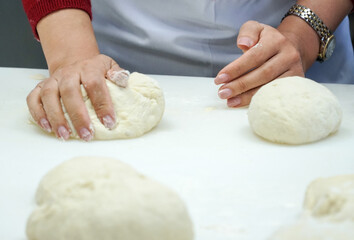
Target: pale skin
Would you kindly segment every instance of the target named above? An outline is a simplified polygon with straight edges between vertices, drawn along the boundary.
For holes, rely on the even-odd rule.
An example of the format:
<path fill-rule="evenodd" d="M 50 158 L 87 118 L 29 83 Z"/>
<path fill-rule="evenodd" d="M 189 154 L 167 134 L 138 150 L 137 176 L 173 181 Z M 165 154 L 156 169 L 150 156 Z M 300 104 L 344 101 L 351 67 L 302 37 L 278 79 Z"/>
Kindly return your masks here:
<path fill-rule="evenodd" d="M 65 9 L 53 13 L 43 18 L 37 25 L 37 29 L 50 72 L 50 77 L 39 83 L 27 97 L 27 103 L 34 120 L 46 131 L 55 133 L 57 137 L 66 140 L 70 137 L 71 130 L 64 117 L 60 97 L 81 139 L 87 141 L 91 140 L 94 134 L 87 111 L 81 96 L 80 83 L 84 86 L 100 120 L 108 129 L 112 127 L 116 121 L 112 103 L 105 81 L 106 74 L 110 70 L 120 70 L 119 65 L 108 56 L 100 54 L 89 17 L 85 11 L 74 9 Z M 228 107 L 241 107 L 249 104 L 252 97 L 261 86 L 277 78 L 296 75 L 303 76 L 306 71 L 316 59 L 319 51 L 319 38 L 315 31 L 303 20 L 295 16 L 288 16 L 276 29 L 270 26 L 253 21 L 247 22 L 241 27 L 237 41 L 237 46 L 244 51 L 243 55 L 223 68 L 217 75 L 215 79 L 215 84 L 220 84 L 219 97 L 227 100 Z M 301 0 L 296 2 L 307 7 L 314 11 L 333 32 L 345 16 L 349 14 L 353 6 L 350 0 Z"/>

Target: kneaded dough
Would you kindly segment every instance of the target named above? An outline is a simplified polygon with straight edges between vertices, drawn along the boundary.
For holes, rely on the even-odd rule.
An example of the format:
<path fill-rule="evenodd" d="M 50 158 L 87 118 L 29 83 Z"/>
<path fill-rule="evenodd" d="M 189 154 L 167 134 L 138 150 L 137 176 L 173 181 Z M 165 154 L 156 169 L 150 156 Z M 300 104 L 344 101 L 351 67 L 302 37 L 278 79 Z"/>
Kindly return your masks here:
<path fill-rule="evenodd" d="M 116 115 L 116 125 L 111 129 L 107 129 L 98 118 L 91 102 L 83 86 L 81 86 L 81 92 L 92 124 L 91 127 L 94 133 L 93 139 L 102 140 L 132 138 L 139 137 L 153 129 L 160 121 L 164 113 L 165 103 L 163 93 L 157 82 L 149 76 L 135 72 L 130 75 L 127 87 L 120 87 L 108 80 L 106 81 L 111 97 Z M 71 138 L 80 139 L 63 104 L 62 105 L 65 117 L 72 131 Z M 35 122 L 31 117 L 30 118 L 31 122 Z"/>
<path fill-rule="evenodd" d="M 106 140 L 107 139 L 112 139 L 131 138 L 138 137 L 149 131 L 159 123 L 163 115 L 164 109 L 164 100 L 163 93 L 157 82 L 149 76 L 135 72 L 130 75 L 127 88 L 120 87 L 107 80 L 106 81 L 114 107 L 116 115 L 116 124 L 114 128 L 110 130 L 105 127 L 98 118 L 84 88 L 82 86 L 82 92 L 94 130 L 94 139 Z M 68 121 L 70 126 L 73 131 L 72 137 L 79 138 L 71 122 L 67 113 L 64 115 Z"/>
<path fill-rule="evenodd" d="M 249 106 L 248 115 L 249 123 L 253 131 L 258 135 L 272 142 L 290 144 L 302 144 L 320 140 L 337 131 L 340 125 L 342 117 L 342 111 L 339 103 L 335 96 L 324 86 L 316 82 L 306 78 L 300 77 L 287 77 L 285 78 L 277 79 L 261 87 L 253 97 Z"/>
<path fill-rule="evenodd" d="M 129 166 L 115 159 L 92 157 L 79 157 L 67 161 L 50 171 L 40 182 L 36 195 L 37 207 L 30 216 L 27 223 L 27 235 L 30 240 L 131 240 L 193 240 L 193 227 L 185 205 L 175 192 L 155 181 L 139 173 Z"/>
<path fill-rule="evenodd" d="M 326 178 L 321 178 L 314 181 L 308 186 L 305 197 L 303 211 L 299 218 L 291 224 L 283 227 L 276 231 L 270 239 L 271 240 L 341 240 L 350 240 L 354 239 L 354 175 L 342 175 Z"/>
<path fill-rule="evenodd" d="M 312 182 L 307 189 L 305 198 L 304 203 L 304 209 L 311 215 L 315 217 L 330 221 L 342 221 L 349 220 L 354 223 L 354 174 L 352 175 L 344 175 L 336 176 L 328 178 L 324 178 L 318 179 Z M 354 233 L 353 236 L 354 239 Z"/>

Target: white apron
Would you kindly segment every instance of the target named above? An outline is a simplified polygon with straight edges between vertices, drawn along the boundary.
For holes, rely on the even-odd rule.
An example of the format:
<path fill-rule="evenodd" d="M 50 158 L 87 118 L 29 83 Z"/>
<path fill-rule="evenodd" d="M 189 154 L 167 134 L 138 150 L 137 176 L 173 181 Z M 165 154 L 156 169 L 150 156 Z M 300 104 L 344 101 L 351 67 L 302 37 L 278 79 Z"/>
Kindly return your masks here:
<path fill-rule="evenodd" d="M 137 71 L 148 74 L 158 74 L 204 76 L 215 77 L 219 70 L 242 54 L 236 45 L 237 34 L 242 24 L 249 20 L 255 20 L 276 27 L 286 12 L 295 2 L 294 0 L 92 0 L 93 16 L 93 25 L 101 52 L 114 58 L 122 67 L 132 71 Z M 335 51 L 330 60 L 322 64 L 317 63 L 307 72 L 307 76 L 319 82 L 325 82 L 354 83 L 354 69 L 353 52 L 350 39 L 348 20 L 347 18 L 336 31 L 337 43 Z"/>

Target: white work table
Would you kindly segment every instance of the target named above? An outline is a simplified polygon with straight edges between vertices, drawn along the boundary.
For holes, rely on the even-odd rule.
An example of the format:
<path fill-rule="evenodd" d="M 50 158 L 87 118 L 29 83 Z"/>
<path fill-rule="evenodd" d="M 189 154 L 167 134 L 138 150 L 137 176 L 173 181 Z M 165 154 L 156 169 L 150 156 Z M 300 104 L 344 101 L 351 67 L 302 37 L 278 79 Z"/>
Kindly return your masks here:
<path fill-rule="evenodd" d="M 153 75 L 164 91 L 166 102 L 166 109 L 162 120 L 156 128 L 142 137 L 134 139 L 85 142 L 78 140 L 61 141 L 45 133 L 35 126 L 29 123 L 26 96 L 39 81 L 32 78 L 37 74 L 49 75 L 47 70 L 10 68 L 0 68 L 0 164 L 0 240 L 25 240 L 25 229 L 27 218 L 35 206 L 34 195 L 39 181 L 48 171 L 62 162 L 76 156 L 97 156 L 112 157 L 128 163 L 141 172 L 161 182 L 175 190 L 186 203 L 194 223 L 196 240 L 265 240 L 280 226 L 291 221 L 300 213 L 306 187 L 315 178 L 354 173 L 354 85 L 327 84 L 326 86 L 338 97 L 343 109 L 343 119 L 341 127 L 336 134 L 316 143 L 297 146 L 280 145 L 265 141 L 253 134 L 249 126 L 247 116 L 247 108 L 237 109 L 226 108 L 226 103 L 217 97 L 217 88 L 211 78 L 202 78 Z"/>

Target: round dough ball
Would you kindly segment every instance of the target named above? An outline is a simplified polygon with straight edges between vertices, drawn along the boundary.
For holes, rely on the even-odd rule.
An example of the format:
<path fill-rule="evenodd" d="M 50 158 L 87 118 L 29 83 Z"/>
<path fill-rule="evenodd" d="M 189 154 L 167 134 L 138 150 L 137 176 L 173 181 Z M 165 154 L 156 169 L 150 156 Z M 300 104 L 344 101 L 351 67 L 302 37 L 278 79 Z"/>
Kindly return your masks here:
<path fill-rule="evenodd" d="M 349 220 L 354 223 L 354 175 L 342 175 L 334 177 L 318 179 L 312 182 L 307 189 L 304 204 L 304 208 L 311 216 L 315 217 L 330 221 L 344 221 Z"/>
<path fill-rule="evenodd" d="M 106 81 L 111 97 L 116 115 L 116 124 L 113 129 L 107 129 L 98 118 L 91 102 L 84 88 L 82 87 L 82 93 L 91 121 L 94 132 L 94 139 L 101 140 L 115 139 L 132 138 L 141 136 L 156 126 L 160 121 L 163 115 L 164 109 L 164 100 L 163 93 L 157 82 L 149 76 L 135 72 L 130 75 L 127 88 L 120 87 L 108 80 Z M 79 138 L 79 137 L 72 124 L 65 108 L 63 106 L 64 113 L 72 131 L 71 137 L 75 138 Z"/>
<path fill-rule="evenodd" d="M 118 240 L 193 240 L 193 227 L 185 205 L 175 192 L 157 182 L 137 172 L 129 166 L 117 160 L 108 158 L 88 157 L 81 157 L 72 159 L 63 163 L 49 172 L 40 183 L 36 195 L 37 207 L 30 216 L 27 223 L 27 235 L 30 240 Z"/>
<path fill-rule="evenodd" d="M 315 219 L 305 217 L 298 220 L 294 223 L 287 226 L 281 228 L 273 234 L 273 236 L 268 240 L 352 240 L 354 235 L 354 223 L 352 222 L 335 223 L 323 221 L 319 221 Z"/>
<path fill-rule="evenodd" d="M 263 86 L 253 97 L 248 110 L 248 117 L 251 128 L 258 135 L 272 142 L 290 144 L 302 144 L 320 140 L 337 131 L 340 125 L 342 117 L 342 111 L 338 101 L 334 95 L 324 86 L 309 79 L 298 77 L 287 77 L 285 78 L 277 79 Z"/>

